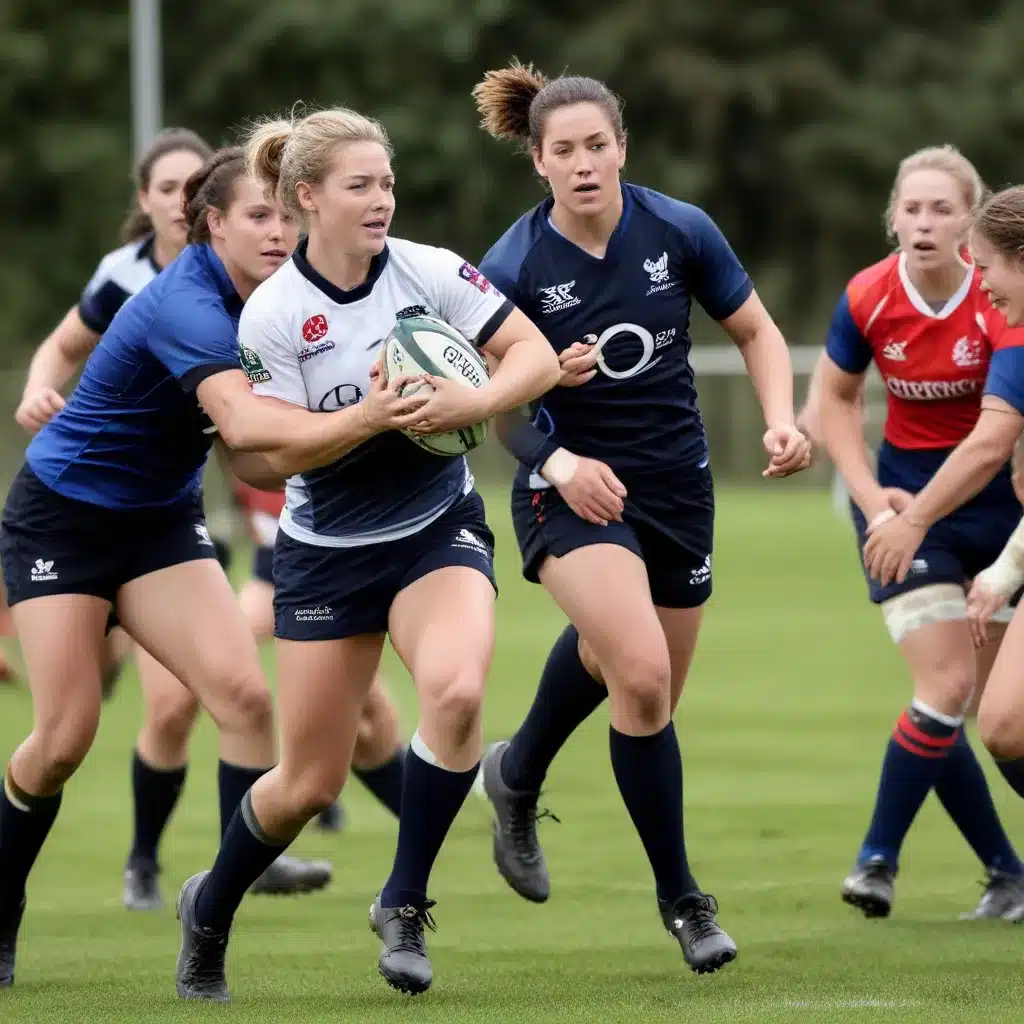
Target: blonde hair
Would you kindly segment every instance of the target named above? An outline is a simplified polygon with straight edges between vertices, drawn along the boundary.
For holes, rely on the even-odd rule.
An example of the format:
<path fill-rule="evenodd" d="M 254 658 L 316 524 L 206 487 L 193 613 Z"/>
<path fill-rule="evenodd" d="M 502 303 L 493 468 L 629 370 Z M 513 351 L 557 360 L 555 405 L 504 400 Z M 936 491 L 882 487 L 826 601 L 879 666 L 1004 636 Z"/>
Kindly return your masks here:
<path fill-rule="evenodd" d="M 299 182 L 315 185 L 321 184 L 329 171 L 332 159 L 339 146 L 356 142 L 374 142 L 380 144 L 391 157 L 393 152 L 386 131 L 378 121 L 346 108 L 333 108 L 297 117 L 294 110 L 289 119 L 272 119 L 256 124 L 249 134 L 245 144 L 246 157 L 249 173 L 290 212 L 300 219 L 305 219 L 305 212 L 298 200 L 296 188 Z"/>
<path fill-rule="evenodd" d="M 923 170 L 933 170 L 946 173 L 956 182 L 968 211 L 972 215 L 976 213 L 986 195 L 986 187 L 980 175 L 972 163 L 952 144 L 922 148 L 904 158 L 899 164 L 885 212 L 885 225 L 888 236 L 893 237 L 892 224 L 900 191 L 905 180 L 912 173 Z"/>
<path fill-rule="evenodd" d="M 1012 186 L 989 197 L 979 209 L 974 219 L 973 230 L 985 238 L 998 252 L 1011 261 L 1018 263 L 1024 259 L 1024 186 Z"/>

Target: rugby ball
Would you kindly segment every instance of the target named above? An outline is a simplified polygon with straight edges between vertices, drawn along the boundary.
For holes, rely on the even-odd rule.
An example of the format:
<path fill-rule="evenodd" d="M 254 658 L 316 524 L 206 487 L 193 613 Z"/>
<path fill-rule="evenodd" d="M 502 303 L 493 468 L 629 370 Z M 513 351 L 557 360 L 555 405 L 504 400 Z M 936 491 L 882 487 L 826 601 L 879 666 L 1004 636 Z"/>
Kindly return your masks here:
<path fill-rule="evenodd" d="M 425 373 L 455 381 L 468 387 L 480 388 L 488 381 L 487 363 L 476 348 L 451 326 L 436 318 L 423 314 L 399 319 L 383 345 L 382 370 L 386 380 Z M 488 422 L 484 422 L 454 431 L 429 435 L 418 434 L 408 430 L 403 431 L 409 439 L 427 451 L 440 456 L 456 456 L 465 454 L 482 444 L 488 434 Z M 430 384 L 424 382 L 405 386 L 403 396 L 413 394 L 423 388 L 431 388 Z"/>

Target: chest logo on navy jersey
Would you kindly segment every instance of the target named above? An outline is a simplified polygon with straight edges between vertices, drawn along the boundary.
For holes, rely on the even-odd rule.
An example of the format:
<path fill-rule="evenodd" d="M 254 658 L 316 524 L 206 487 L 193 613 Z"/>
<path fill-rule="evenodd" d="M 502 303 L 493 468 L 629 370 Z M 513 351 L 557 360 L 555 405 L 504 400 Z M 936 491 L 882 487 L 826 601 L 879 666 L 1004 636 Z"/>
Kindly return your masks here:
<path fill-rule="evenodd" d="M 952 353 L 953 362 L 960 368 L 970 368 L 980 366 L 984 360 L 983 345 L 981 340 L 962 337 L 954 345 Z"/>
<path fill-rule="evenodd" d="M 580 305 L 581 300 L 571 292 L 577 281 L 573 280 L 565 283 L 539 289 L 540 301 L 540 315 L 547 315 Z"/>
<path fill-rule="evenodd" d="M 643 264 L 644 271 L 649 275 L 651 286 L 646 293 L 648 297 L 659 292 L 665 291 L 671 288 L 675 282 L 670 280 L 670 272 L 668 268 L 668 251 L 664 251 L 656 260 L 646 259 Z"/>

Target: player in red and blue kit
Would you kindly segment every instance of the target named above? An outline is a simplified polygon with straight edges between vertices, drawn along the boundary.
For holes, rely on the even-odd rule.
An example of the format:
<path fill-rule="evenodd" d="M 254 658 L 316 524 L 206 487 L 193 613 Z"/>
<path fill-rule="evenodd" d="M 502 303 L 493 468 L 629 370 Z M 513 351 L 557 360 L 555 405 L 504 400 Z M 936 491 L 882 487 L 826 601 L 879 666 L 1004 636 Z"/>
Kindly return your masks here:
<path fill-rule="evenodd" d="M 483 787 L 494 811 L 494 858 L 503 878 L 523 898 L 542 903 L 549 895 L 549 877 L 536 832 L 539 792 L 553 758 L 574 730 L 609 696 L 609 749 L 615 780 L 651 863 L 661 919 L 694 972 L 712 972 L 736 958 L 736 945 L 717 923 L 715 898 L 703 892 L 690 871 L 684 840 L 681 754 L 672 721 L 697 640 L 704 604 L 710 596 L 714 503 L 709 457 L 689 358 L 689 317 L 694 300 L 724 326 L 745 356 L 765 414 L 769 476 L 784 476 L 807 465 L 810 447 L 793 425 L 791 365 L 784 340 L 756 295 L 749 277 L 712 219 L 698 208 L 618 179 L 626 155 L 620 103 L 602 82 L 575 76 L 547 81 L 531 69 L 516 65 L 487 75 L 474 94 L 490 134 L 526 141 L 553 195 L 517 221 L 484 257 L 480 270 L 537 324 L 561 358 L 561 384 L 532 405 L 533 418 L 498 430 L 521 463 L 513 486 L 512 513 L 526 578 L 544 585 L 571 621 L 549 655 L 533 705 L 515 736 L 488 749 L 483 765 Z"/>
<path fill-rule="evenodd" d="M 992 349 L 1005 324 L 983 295 L 979 274 L 961 258 L 965 221 L 983 193 L 980 178 L 963 156 L 948 146 L 919 151 L 902 161 L 888 214 L 901 249 L 853 277 L 836 307 L 820 372 L 821 428 L 830 453 L 851 494 L 853 516 L 861 548 L 869 532 L 911 502 L 977 421 Z M 906 660 L 914 685 L 914 698 L 897 722 L 886 749 L 873 816 L 854 869 L 842 884 L 843 899 L 872 917 L 890 914 L 901 847 L 916 814 L 933 787 L 946 810 L 983 863 L 989 880 L 978 908 L 964 917 L 1018 919 L 1024 916 L 1024 867 L 1000 824 L 984 776 L 963 730 L 964 718 L 988 673 L 990 654 L 976 654 L 967 620 L 965 591 L 974 576 L 993 561 L 1021 519 L 1021 509 L 1005 464 L 987 487 L 960 510 L 935 523 L 924 538 L 906 579 L 884 585 L 869 578 L 870 600 L 880 606 L 890 634 Z M 888 413 L 875 473 L 868 463 L 857 404 L 863 376 L 874 361 L 888 391 Z"/>
<path fill-rule="evenodd" d="M 1016 186 L 988 198 L 976 214 L 970 236 L 971 253 L 997 320 L 1004 316 L 1008 328 L 996 337 L 978 421 L 927 485 L 900 514 L 875 528 L 865 549 L 865 566 L 881 585 L 906 581 L 937 523 L 968 510 L 1002 480 L 1007 462 L 1024 429 L 1024 302 L 1024 275 L 1019 257 L 1024 247 L 1024 187 Z M 1024 643 L 1024 617 L 1015 613 L 994 663 L 978 710 L 979 732 L 1002 773 L 1018 795 L 1024 797 L 1024 690 L 1020 669 Z M 1000 556 L 974 582 L 967 607 L 980 642 L 984 642 L 987 622 L 993 610 L 1024 582 L 1024 523 L 1013 532 Z M 994 514 L 989 522 L 1002 528 L 1001 520 Z"/>

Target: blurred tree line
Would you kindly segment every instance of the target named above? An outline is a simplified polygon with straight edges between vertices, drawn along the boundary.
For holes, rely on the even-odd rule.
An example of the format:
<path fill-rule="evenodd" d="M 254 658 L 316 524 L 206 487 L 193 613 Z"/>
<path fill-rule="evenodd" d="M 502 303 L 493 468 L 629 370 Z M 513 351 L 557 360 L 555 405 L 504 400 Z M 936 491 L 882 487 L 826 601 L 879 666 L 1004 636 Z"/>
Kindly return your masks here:
<path fill-rule="evenodd" d="M 554 75 L 565 69 L 602 78 L 625 98 L 630 139 L 629 178 L 704 206 L 721 224 L 793 342 L 816 342 L 839 287 L 853 271 L 886 251 L 881 218 L 896 162 L 917 146 L 950 140 L 967 152 L 994 188 L 1022 178 L 1018 148 L 1024 117 L 1024 83 L 1019 74 L 1024 5 L 1010 0 L 912 0 L 825 4 L 818 0 L 721 0 L 707 5 L 667 0 L 629 1 L 451 0 L 300 0 L 260 5 L 244 0 L 207 0 L 200 4 L 164 3 L 166 123 L 190 126 L 220 143 L 249 118 L 288 109 L 294 101 L 351 105 L 382 118 L 396 143 L 399 206 L 395 233 L 448 246 L 476 260 L 513 219 L 543 195 L 526 159 L 480 132 L 469 92 L 484 70 L 503 65 L 514 54 Z M 129 0 L 8 0 L 0 9 L 0 107 L 5 143 L 0 150 L 0 206 L 8 243 L 0 254 L 1 350 L 7 366 L 17 365 L 71 304 L 101 255 L 117 243 L 116 231 L 130 195 Z"/>

